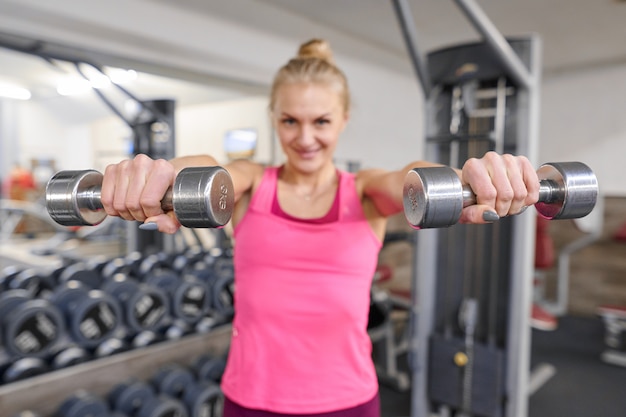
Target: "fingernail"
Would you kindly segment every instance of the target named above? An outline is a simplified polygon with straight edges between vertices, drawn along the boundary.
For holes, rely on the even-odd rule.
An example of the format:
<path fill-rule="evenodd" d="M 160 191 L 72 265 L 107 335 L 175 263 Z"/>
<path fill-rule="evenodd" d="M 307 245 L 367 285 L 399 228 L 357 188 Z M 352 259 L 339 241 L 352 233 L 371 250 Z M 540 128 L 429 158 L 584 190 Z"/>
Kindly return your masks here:
<path fill-rule="evenodd" d="M 139 224 L 139 229 L 149 231 L 154 231 L 158 230 L 158 226 L 157 223 L 153 222 L 148 222 L 140 225 Z"/>
<path fill-rule="evenodd" d="M 500 219 L 499 215 L 496 212 L 492 211 L 487 211 L 483 212 L 483 220 L 487 222 L 492 222 L 496 221 Z"/>

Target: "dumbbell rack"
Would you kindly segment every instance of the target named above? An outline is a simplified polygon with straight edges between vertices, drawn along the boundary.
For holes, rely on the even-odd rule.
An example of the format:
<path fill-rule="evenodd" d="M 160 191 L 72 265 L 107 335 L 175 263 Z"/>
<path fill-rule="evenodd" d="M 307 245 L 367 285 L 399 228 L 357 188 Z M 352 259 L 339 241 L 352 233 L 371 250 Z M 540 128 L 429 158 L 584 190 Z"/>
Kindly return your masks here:
<path fill-rule="evenodd" d="M 176 363 L 188 367 L 194 358 L 204 354 L 217 356 L 225 354 L 229 347 L 231 324 L 224 324 L 205 334 L 188 336 L 179 340 L 166 342 L 92 361 L 61 370 L 30 378 L 0 387 L 0 416 L 9 416 L 24 410 L 29 410 L 39 413 L 45 417 L 51 417 L 62 401 L 78 390 L 86 390 L 97 395 L 105 395 L 113 386 L 130 378 L 148 380 L 157 368 L 168 363 Z"/>

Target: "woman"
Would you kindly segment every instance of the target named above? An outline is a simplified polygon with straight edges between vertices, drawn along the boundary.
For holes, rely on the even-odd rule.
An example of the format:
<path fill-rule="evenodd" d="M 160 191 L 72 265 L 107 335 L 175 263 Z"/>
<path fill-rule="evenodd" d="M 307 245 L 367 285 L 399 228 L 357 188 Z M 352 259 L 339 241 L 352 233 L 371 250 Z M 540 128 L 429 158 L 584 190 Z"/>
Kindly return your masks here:
<path fill-rule="evenodd" d="M 250 161 L 240 160 L 223 165 L 232 176 L 236 204 L 232 219 L 235 245 L 236 307 L 228 363 L 221 385 L 226 397 L 224 416 L 322 415 L 327 416 L 376 416 L 380 415 L 377 379 L 371 356 L 371 342 L 367 333 L 370 288 L 386 227 L 386 218 L 403 210 L 402 191 L 405 175 L 413 167 L 435 165 L 421 161 L 412 163 L 398 171 L 371 169 L 352 174 L 340 171 L 333 165 L 333 155 L 341 133 L 349 120 L 350 102 L 346 77 L 333 63 L 331 50 L 324 40 L 312 40 L 302 45 L 297 56 L 279 70 L 274 80 L 270 100 L 271 119 L 286 157 L 285 164 L 275 167 L 265 167 Z M 160 200 L 180 169 L 190 166 L 219 165 L 211 156 L 193 156 L 154 161 L 142 155 L 106 168 L 102 190 L 102 201 L 107 214 L 154 224 L 163 232 L 172 233 L 180 227 L 174 216 L 161 211 Z M 462 222 L 483 223 L 516 213 L 537 201 L 539 180 L 527 158 L 490 153 L 481 158 L 468 160 L 458 175 L 475 190 L 479 204 L 463 209 Z"/>

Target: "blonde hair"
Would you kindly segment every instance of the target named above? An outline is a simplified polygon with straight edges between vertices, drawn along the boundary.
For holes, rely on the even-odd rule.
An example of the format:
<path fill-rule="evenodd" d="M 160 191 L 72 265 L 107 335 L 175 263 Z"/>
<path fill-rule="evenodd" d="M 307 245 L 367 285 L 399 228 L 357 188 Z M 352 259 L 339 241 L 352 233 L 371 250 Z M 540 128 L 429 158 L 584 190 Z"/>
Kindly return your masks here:
<path fill-rule="evenodd" d="M 335 65 L 331 48 L 327 41 L 320 39 L 312 39 L 302 44 L 299 48 L 297 56 L 288 61 L 289 62 L 280 68 L 275 77 L 272 85 L 270 99 L 270 110 L 274 110 L 278 88 L 285 84 L 306 83 L 325 84 L 334 88 L 340 96 L 344 107 L 344 111 L 348 112 L 350 108 L 350 97 L 347 80 L 343 72 Z"/>

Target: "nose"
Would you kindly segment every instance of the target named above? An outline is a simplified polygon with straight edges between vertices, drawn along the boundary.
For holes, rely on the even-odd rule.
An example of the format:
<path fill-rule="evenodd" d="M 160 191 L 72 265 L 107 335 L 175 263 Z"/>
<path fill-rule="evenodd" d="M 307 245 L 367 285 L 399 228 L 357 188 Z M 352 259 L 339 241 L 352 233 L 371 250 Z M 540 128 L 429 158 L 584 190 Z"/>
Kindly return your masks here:
<path fill-rule="evenodd" d="M 314 142 L 314 131 L 313 127 L 306 124 L 302 124 L 304 125 L 301 125 L 298 137 L 298 142 L 302 145 L 306 145 L 310 144 Z"/>

